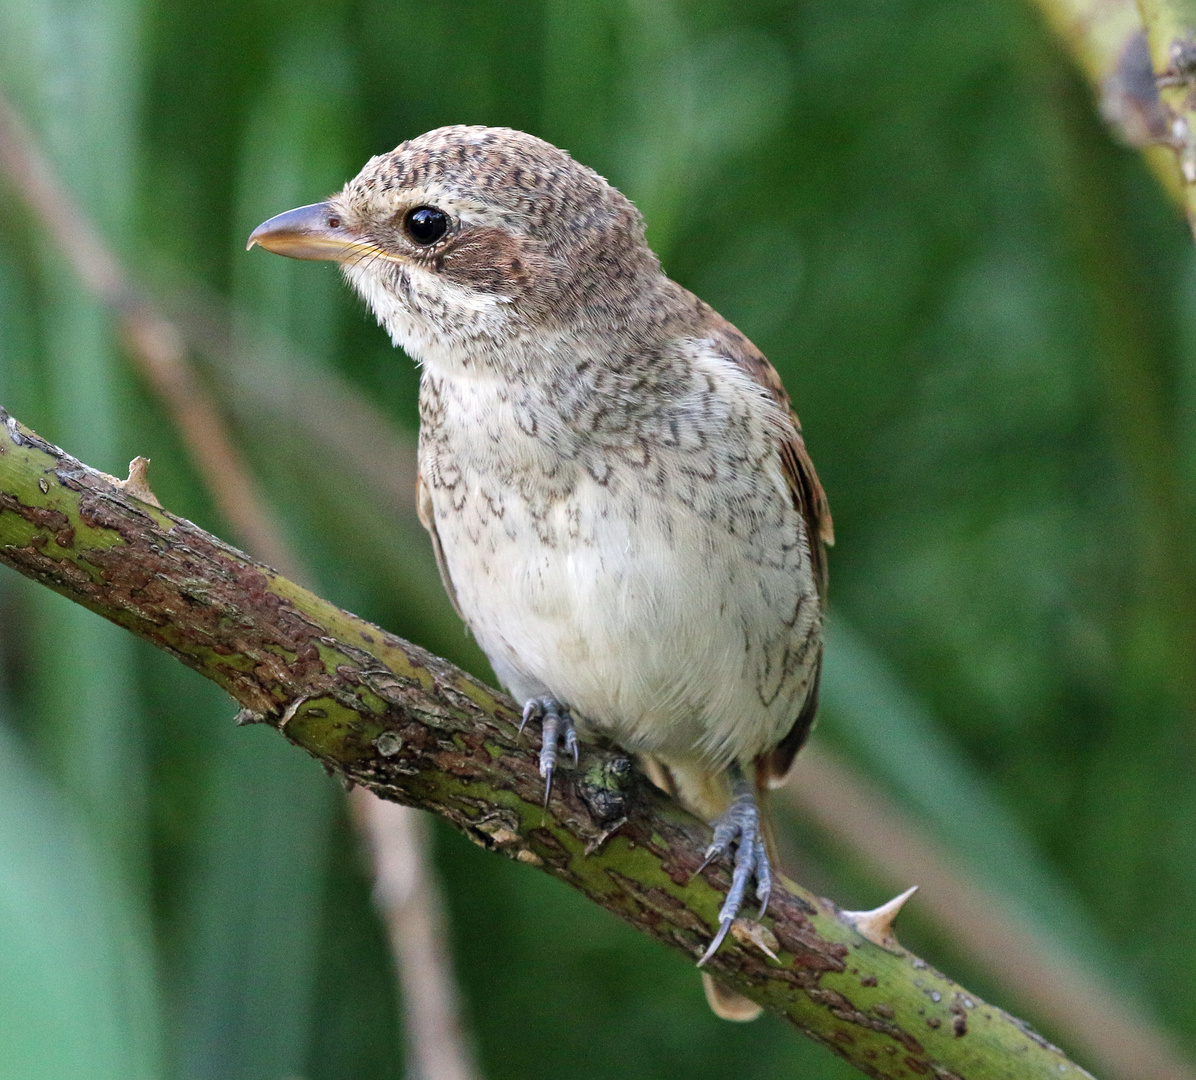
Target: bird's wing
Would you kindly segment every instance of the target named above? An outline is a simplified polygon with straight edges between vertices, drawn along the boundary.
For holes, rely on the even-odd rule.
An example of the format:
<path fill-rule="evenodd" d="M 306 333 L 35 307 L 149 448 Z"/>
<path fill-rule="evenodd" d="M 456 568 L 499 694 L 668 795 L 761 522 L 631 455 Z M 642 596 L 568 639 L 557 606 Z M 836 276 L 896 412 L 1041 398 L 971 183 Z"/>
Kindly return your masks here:
<path fill-rule="evenodd" d="M 429 534 L 443 586 L 453 608 L 464 622 L 465 618 L 459 606 L 455 590 L 446 563 L 442 545 L 436 529 L 434 509 L 429 491 L 422 479 L 422 474 L 417 473 L 416 496 L 417 513 L 420 521 Z"/>
<path fill-rule="evenodd" d="M 717 352 L 732 362 L 755 383 L 763 388 L 789 416 L 792 422 L 791 437 L 781 447 L 782 468 L 795 502 L 805 522 L 820 592 L 825 593 L 825 547 L 834 544 L 833 523 L 826 496 L 804 444 L 800 423 L 778 374 L 766 357 L 739 330 L 722 318 L 715 316 L 717 321 L 709 337 Z"/>
<path fill-rule="evenodd" d="M 826 548 L 834 543 L 833 523 L 826 496 L 805 446 L 799 421 L 778 374 L 764 355 L 739 330 L 717 316 L 711 338 L 716 349 L 765 390 L 791 418 L 792 430 L 780 448 L 781 466 L 795 505 L 803 518 L 813 572 L 821 600 L 825 602 L 827 583 Z M 806 739 L 816 714 L 822 661 L 822 647 L 820 642 L 806 699 L 792 728 L 774 749 L 756 758 L 757 785 L 779 786 L 787 776 L 797 753 Z"/>

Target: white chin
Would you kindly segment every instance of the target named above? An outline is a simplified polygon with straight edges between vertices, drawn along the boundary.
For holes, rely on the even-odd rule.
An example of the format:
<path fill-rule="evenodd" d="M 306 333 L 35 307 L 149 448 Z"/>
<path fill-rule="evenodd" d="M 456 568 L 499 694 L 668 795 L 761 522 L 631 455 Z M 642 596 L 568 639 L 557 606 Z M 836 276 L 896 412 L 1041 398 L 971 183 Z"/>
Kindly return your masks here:
<path fill-rule="evenodd" d="M 443 281 L 438 275 L 418 267 L 408 267 L 411 287 L 410 296 L 399 296 L 385 279 L 363 263 L 341 264 L 345 277 L 370 308 L 395 345 L 419 363 L 441 368 L 458 368 L 467 354 L 504 340 L 511 332 L 512 311 L 509 297 L 466 289 Z"/>
<path fill-rule="evenodd" d="M 410 309 L 409 305 L 393 292 L 386 282 L 369 268 L 359 263 L 341 264 L 344 276 L 373 312 L 379 324 L 387 331 L 394 345 L 402 349 L 417 362 L 423 362 L 425 354 L 436 345 L 428 322 Z"/>

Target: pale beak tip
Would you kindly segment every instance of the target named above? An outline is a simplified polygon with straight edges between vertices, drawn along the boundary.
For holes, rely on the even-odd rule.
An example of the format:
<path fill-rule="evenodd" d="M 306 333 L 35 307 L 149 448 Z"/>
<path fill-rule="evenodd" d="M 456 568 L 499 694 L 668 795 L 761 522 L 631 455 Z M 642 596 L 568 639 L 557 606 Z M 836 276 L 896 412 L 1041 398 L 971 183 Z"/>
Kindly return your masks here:
<path fill-rule="evenodd" d="M 263 235 L 270 231 L 270 227 L 278 218 L 272 218 L 260 224 L 252 231 L 247 240 L 246 247 L 246 252 L 257 246 L 262 246 L 260 242 Z"/>
<path fill-rule="evenodd" d="M 353 237 L 341 228 L 339 220 L 333 221 L 334 215 L 326 202 L 296 208 L 275 216 L 260 224 L 248 237 L 246 248 L 247 252 L 257 245 L 273 253 L 297 259 L 334 260 L 343 259 L 353 246 Z"/>

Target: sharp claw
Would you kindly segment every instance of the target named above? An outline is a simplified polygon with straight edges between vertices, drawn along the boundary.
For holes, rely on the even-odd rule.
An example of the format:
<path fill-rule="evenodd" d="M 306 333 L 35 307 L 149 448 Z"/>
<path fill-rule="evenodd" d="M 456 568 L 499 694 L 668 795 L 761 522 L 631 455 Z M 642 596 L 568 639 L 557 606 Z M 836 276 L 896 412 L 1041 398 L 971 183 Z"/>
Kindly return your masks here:
<path fill-rule="evenodd" d="M 703 955 L 697 963 L 697 967 L 702 967 L 716 952 L 725 938 L 733 922 L 733 918 L 726 918 L 721 920 L 719 930 Z"/>
<path fill-rule="evenodd" d="M 708 852 L 706 856 L 696 869 L 691 872 L 686 881 L 687 886 L 697 876 L 703 872 L 713 859 L 713 855 Z"/>

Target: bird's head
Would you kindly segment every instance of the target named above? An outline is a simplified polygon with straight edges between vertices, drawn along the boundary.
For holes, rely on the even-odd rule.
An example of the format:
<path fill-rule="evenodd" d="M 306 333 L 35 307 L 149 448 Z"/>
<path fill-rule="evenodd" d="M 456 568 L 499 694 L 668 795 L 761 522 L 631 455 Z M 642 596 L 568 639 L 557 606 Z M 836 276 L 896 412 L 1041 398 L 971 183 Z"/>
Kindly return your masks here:
<path fill-rule="evenodd" d="M 358 175 L 327 201 L 285 212 L 260 225 L 248 242 L 293 258 L 335 260 L 394 340 L 416 359 L 441 368 L 500 364 L 513 347 L 584 335 L 588 331 L 617 332 L 641 306 L 662 273 L 645 241 L 641 216 L 630 202 L 596 173 L 539 138 L 509 129 L 452 125 L 429 132 L 369 161 Z"/>

